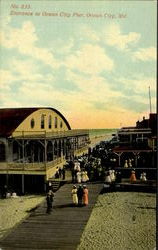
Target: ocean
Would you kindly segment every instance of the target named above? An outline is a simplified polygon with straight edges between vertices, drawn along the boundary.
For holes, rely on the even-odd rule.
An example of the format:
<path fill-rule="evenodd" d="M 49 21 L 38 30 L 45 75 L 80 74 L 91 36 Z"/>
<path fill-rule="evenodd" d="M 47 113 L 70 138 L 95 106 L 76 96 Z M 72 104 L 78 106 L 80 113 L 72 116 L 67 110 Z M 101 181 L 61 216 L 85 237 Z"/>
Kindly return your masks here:
<path fill-rule="evenodd" d="M 89 134 L 90 138 L 95 138 L 103 136 L 105 137 L 106 135 L 107 139 L 108 139 L 112 138 L 112 134 L 115 134 L 117 130 L 118 129 L 89 129 Z"/>

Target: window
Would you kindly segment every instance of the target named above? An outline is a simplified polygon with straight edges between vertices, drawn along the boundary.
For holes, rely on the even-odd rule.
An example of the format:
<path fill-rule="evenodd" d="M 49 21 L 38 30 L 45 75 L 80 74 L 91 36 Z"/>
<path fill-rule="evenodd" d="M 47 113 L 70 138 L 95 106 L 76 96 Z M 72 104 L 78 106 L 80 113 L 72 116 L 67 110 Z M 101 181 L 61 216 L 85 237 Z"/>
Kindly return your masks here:
<path fill-rule="evenodd" d="M 58 124 L 57 117 L 55 117 L 55 118 L 55 127 L 56 129 L 58 125 L 57 122 Z"/>
<path fill-rule="evenodd" d="M 51 129 L 52 127 L 52 118 L 50 114 L 48 124 L 48 128 Z"/>
<path fill-rule="evenodd" d="M 64 127 L 63 126 L 62 120 L 60 123 L 60 128 Z"/>
<path fill-rule="evenodd" d="M 33 118 L 32 117 L 31 122 L 30 124 L 32 129 L 34 128 L 35 124 L 35 122 Z"/>
<path fill-rule="evenodd" d="M 46 115 L 42 114 L 41 119 L 41 129 L 44 129 L 45 123 L 44 125 L 45 121 L 44 118 L 45 120 L 45 116 Z"/>

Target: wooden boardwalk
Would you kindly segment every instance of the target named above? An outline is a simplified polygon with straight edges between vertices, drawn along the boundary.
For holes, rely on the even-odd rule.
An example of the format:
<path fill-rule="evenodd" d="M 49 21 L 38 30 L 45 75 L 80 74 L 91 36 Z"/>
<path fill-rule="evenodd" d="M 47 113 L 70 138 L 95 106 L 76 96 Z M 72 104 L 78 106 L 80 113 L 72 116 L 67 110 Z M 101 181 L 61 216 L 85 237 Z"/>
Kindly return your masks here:
<path fill-rule="evenodd" d="M 71 194 L 72 184 L 66 184 L 59 189 L 55 194 L 54 207 L 50 215 L 46 213 L 46 202 L 42 203 L 33 213 L 20 224 L 10 232 L 7 236 L 0 240 L 0 250 L 24 250 L 28 249 L 55 250 L 75 250 L 80 242 L 80 238 L 90 216 L 92 210 L 99 194 L 102 188 L 102 184 L 87 184 L 89 191 L 89 205 L 82 207 L 72 207 L 72 201 Z"/>

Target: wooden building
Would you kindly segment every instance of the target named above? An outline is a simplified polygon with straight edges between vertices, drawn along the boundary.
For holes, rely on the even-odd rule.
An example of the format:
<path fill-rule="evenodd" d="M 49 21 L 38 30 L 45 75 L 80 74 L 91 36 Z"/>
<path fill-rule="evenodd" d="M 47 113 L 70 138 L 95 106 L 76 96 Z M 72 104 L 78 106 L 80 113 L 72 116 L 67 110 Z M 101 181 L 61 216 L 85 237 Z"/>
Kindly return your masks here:
<path fill-rule="evenodd" d="M 123 127 L 117 131 L 117 136 L 118 145 L 115 146 L 112 151 L 116 157 L 118 167 L 123 167 L 125 163 L 126 160 L 131 162 L 130 163 L 128 168 L 145 169 L 154 169 L 154 174 L 156 170 L 157 158 L 157 114 L 150 114 L 149 119 L 145 119 L 145 117 L 144 116 L 142 121 L 137 121 L 135 127 Z"/>
<path fill-rule="evenodd" d="M 0 187 L 6 185 L 11 188 L 24 192 L 33 190 L 41 192 L 45 190 L 45 183 L 55 174 L 56 168 L 60 166 L 63 167 L 67 160 L 88 150 L 89 138 L 89 134 L 88 130 L 72 130 L 68 122 L 62 114 L 57 109 L 41 107 L 35 108 L 22 108 L 0 109 Z"/>

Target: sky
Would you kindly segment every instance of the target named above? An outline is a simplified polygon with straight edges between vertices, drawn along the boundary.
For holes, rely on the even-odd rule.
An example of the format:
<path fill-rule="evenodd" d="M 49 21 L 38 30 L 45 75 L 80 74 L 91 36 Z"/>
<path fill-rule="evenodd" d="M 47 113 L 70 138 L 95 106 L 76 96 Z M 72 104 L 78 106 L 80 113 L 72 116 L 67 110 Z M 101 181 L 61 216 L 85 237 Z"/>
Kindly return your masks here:
<path fill-rule="evenodd" d="M 148 117 L 150 111 L 149 86 L 151 98 L 151 111 L 156 113 L 156 1 L 57 1 L 42 1 L 34 0 L 20 1 L 1 0 L 0 5 L 1 16 L 0 49 L 1 56 L 0 79 L 0 108 L 29 107 L 52 107 L 60 111 L 68 121 L 72 128 L 118 128 L 124 126 L 134 126 L 137 120 L 142 120 L 143 116 Z"/>

